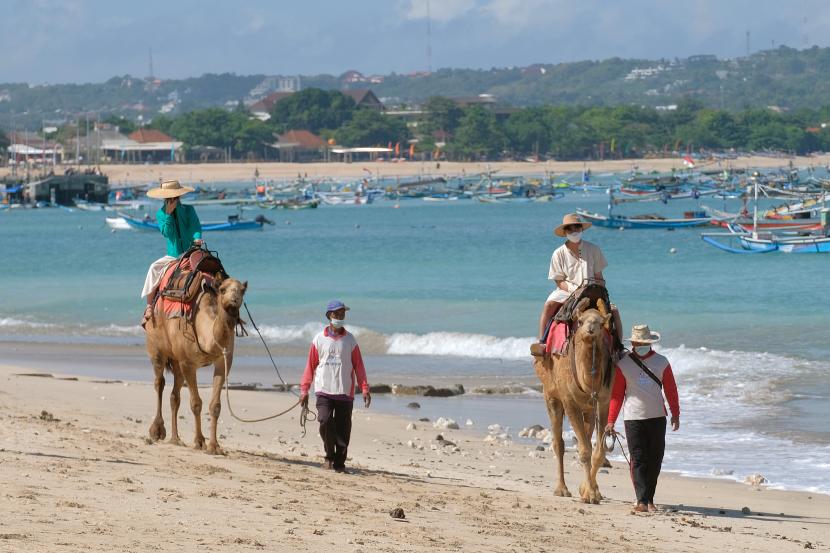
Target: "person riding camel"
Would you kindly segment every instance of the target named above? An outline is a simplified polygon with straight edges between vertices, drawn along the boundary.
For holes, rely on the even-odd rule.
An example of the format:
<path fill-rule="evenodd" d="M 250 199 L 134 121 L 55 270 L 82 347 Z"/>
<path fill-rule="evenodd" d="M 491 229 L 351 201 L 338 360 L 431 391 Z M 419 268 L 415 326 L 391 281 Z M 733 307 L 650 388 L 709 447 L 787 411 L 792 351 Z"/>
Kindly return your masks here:
<path fill-rule="evenodd" d="M 151 189 L 147 193 L 148 197 L 164 200 L 164 204 L 155 215 L 161 234 L 167 239 L 167 255 L 157 260 L 150 265 L 145 281 L 141 296 L 147 298 L 147 306 L 143 315 L 142 328 L 151 317 L 159 285 L 166 267 L 194 245 L 201 246 L 201 224 L 194 207 L 180 203 L 180 197 L 195 190 L 193 188 L 181 185 L 177 180 L 162 181 L 159 187 Z"/>
<path fill-rule="evenodd" d="M 539 340 L 543 340 L 548 323 L 570 296 L 581 286 L 590 280 L 603 285 L 605 281 L 602 272 L 608 264 L 600 248 L 596 245 L 582 239 L 582 233 L 593 225 L 589 222 L 581 221 L 577 214 L 566 214 L 561 224 L 554 229 L 554 235 L 568 239 L 552 253 L 548 278 L 556 283 L 556 287 L 549 295 L 543 307 L 539 324 Z"/>

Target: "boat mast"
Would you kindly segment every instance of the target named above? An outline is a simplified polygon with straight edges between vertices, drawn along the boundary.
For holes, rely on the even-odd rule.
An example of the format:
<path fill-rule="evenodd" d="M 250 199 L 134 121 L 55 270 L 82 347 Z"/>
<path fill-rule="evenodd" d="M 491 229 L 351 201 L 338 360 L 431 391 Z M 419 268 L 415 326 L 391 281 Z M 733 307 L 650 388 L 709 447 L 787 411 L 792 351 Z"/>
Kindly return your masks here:
<path fill-rule="evenodd" d="M 753 238 L 757 239 L 757 229 L 758 207 L 758 181 L 757 176 L 753 174 L 752 178 L 754 182 L 754 202 L 753 225 Z"/>

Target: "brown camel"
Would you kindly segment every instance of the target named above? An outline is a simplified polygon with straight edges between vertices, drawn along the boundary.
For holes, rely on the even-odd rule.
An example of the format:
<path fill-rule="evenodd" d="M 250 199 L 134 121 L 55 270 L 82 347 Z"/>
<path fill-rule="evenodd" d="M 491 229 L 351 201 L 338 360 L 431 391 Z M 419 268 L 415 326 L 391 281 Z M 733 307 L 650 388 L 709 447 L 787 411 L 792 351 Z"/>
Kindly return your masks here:
<path fill-rule="evenodd" d="M 164 372 L 166 368 L 172 372 L 174 379 L 170 400 L 171 412 L 171 434 L 169 443 L 183 445 L 179 437 L 177 425 L 180 402 L 180 390 L 186 381 L 190 394 L 190 405 L 195 418 L 194 448 L 205 449 L 205 438 L 202 433 L 201 414 L 202 402 L 198 390 L 196 372 L 198 368 L 214 364 L 213 388 L 209 408 L 211 422 L 210 439 L 205 450 L 211 454 L 222 454 L 222 450 L 217 441 L 217 423 L 221 409 L 220 395 L 226 376 L 230 372 L 234 349 L 234 328 L 239 319 L 239 312 L 248 285 L 231 277 L 217 282 L 217 289 L 204 292 L 193 307 L 193 324 L 185 324 L 181 318 L 167 319 L 163 313 L 156 313 L 146 324 L 146 348 L 155 372 L 155 389 L 157 396 L 156 416 L 149 430 L 150 438 L 156 441 L 165 439 L 166 433 L 161 408 L 162 395 L 165 383 Z"/>
<path fill-rule="evenodd" d="M 606 338 L 606 332 L 612 315 L 607 313 L 600 299 L 598 309 L 586 309 L 589 299 L 583 298 L 574 310 L 574 320 L 577 326 L 569 344 L 567 354 L 562 356 L 534 355 L 534 368 L 543 385 L 543 392 L 553 431 L 553 447 L 558 460 L 558 482 L 554 493 L 558 496 L 570 497 L 564 478 L 564 442 L 562 436 L 564 414 L 567 414 L 578 443 L 579 458 L 586 476 L 578 491 L 584 503 L 598 503 L 602 499 L 596 479 L 597 470 L 603 465 L 605 452 L 602 437 L 603 428 L 607 417 L 613 380 L 613 367 L 610 342 Z M 596 425 L 597 446 L 592 449 L 591 436 Z M 595 425 L 597 408 L 600 424 Z"/>

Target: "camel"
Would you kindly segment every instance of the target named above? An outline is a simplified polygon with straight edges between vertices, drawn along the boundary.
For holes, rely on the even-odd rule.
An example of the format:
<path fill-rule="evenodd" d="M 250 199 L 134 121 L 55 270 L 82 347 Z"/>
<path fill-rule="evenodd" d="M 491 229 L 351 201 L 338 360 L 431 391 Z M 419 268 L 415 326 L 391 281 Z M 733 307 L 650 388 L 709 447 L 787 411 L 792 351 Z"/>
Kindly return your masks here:
<path fill-rule="evenodd" d="M 576 307 L 573 318 L 577 327 L 571 338 L 567 354 L 562 356 L 540 355 L 534 354 L 534 368 L 543 386 L 543 393 L 553 432 L 553 448 L 558 460 L 558 481 L 554 494 L 565 498 L 571 496 L 564 479 L 564 442 L 562 437 L 564 414 L 568 416 L 578 443 L 579 458 L 586 477 L 578 489 L 583 502 L 597 504 L 602 499 L 596 479 L 597 472 L 605 460 L 605 451 L 602 435 L 607 418 L 614 375 L 611 347 L 605 335 L 612 315 L 606 312 L 603 302 L 599 300 L 598 309 L 586 309 L 589 302 L 588 298 L 583 298 Z M 592 449 L 591 436 L 596 425 L 597 446 Z M 598 409 L 599 424 L 595 424 Z"/>
<path fill-rule="evenodd" d="M 163 313 L 155 313 L 146 325 L 146 348 L 155 373 L 155 389 L 157 397 L 155 418 L 149 429 L 150 438 L 155 441 L 164 440 L 166 433 L 161 410 L 162 395 L 165 385 L 164 370 L 169 369 L 173 375 L 173 388 L 170 396 L 171 418 L 171 433 L 169 444 L 184 445 L 179 437 L 177 424 L 181 387 L 186 383 L 190 393 L 190 404 L 195 420 L 194 449 L 206 449 L 208 454 L 219 455 L 224 454 L 217 441 L 217 423 L 221 409 L 220 394 L 233 360 L 235 327 L 239 320 L 239 312 L 248 283 L 229 278 L 216 280 L 216 288 L 203 293 L 193 307 L 192 324 L 185 325 L 182 318 L 167 319 Z M 202 432 L 201 415 L 202 401 L 198 391 L 196 369 L 214 364 L 213 388 L 209 408 L 211 426 L 209 442 L 205 448 L 205 438 Z"/>

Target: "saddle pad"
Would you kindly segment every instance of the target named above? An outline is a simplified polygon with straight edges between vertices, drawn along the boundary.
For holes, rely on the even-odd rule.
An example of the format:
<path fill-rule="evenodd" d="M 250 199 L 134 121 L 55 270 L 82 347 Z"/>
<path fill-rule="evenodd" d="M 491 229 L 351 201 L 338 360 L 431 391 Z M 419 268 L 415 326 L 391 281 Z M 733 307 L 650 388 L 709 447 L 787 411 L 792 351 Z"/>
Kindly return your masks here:
<path fill-rule="evenodd" d="M 548 333 L 546 344 L 546 350 L 549 354 L 556 355 L 563 355 L 567 346 L 568 336 L 568 324 L 564 322 L 554 321 L 551 329 Z"/>
<path fill-rule="evenodd" d="M 168 319 L 175 318 L 180 316 L 189 317 L 192 310 L 192 304 L 187 302 L 183 302 L 165 296 L 160 294 L 156 307 L 157 311 L 160 309 Z M 165 290 L 177 266 L 177 263 L 172 263 L 165 271 L 159 285 L 159 292 Z M 198 275 L 194 278 L 200 281 L 199 285 L 201 286 L 202 275 Z"/>

